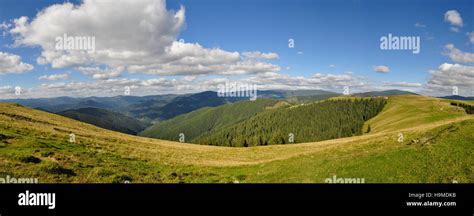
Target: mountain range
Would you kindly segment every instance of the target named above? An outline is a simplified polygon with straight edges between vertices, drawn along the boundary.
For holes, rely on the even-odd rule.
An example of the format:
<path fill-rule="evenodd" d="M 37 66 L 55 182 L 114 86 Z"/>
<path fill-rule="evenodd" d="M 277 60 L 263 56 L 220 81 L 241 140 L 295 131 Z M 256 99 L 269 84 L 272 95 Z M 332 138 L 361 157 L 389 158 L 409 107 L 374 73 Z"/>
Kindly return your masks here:
<path fill-rule="evenodd" d="M 465 97 L 457 95 L 452 95 L 450 96 L 439 97 L 442 98 L 447 99 L 462 100 L 474 100 L 474 97 Z"/>
<path fill-rule="evenodd" d="M 0 102 L 16 103 L 47 112 L 54 113 L 107 129 L 130 134 L 172 140 L 177 140 L 179 133 L 186 134 L 186 140 L 192 142 L 198 137 L 202 138 L 217 131 L 247 120 L 260 113 L 267 112 L 271 106 L 280 106 L 303 105 L 340 96 L 342 94 L 320 90 L 264 90 L 257 92 L 258 100 L 254 103 L 247 98 L 241 97 L 219 97 L 216 92 L 208 91 L 193 94 L 175 95 L 171 94 L 165 95 L 137 96 L 95 97 L 78 98 L 66 97 L 29 99 L 17 99 L 1 100 Z M 416 95 L 415 93 L 398 90 L 388 90 L 359 93 L 351 95 L 357 97 L 374 97 L 404 95 Z M 472 98 L 457 96 L 449 96 L 444 98 L 467 100 Z"/>

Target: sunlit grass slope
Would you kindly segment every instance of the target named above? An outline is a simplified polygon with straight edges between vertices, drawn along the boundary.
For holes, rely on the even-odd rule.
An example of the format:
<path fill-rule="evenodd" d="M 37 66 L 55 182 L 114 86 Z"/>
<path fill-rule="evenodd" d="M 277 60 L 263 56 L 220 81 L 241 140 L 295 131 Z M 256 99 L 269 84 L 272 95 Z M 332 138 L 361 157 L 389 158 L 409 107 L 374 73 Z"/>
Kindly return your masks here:
<path fill-rule="evenodd" d="M 410 95 L 399 96 L 391 97 L 384 109 L 379 115 L 369 120 L 366 125 L 370 124 L 372 133 L 383 132 L 387 132 L 407 128 L 418 126 L 465 116 L 467 115 L 465 111 L 462 108 L 449 105 L 451 100 L 447 100 L 429 97 Z"/>
<path fill-rule="evenodd" d="M 451 107 L 447 100 L 416 96 L 395 96 L 389 98 L 388 103 L 382 112 L 367 123 L 371 125 L 372 131 L 365 135 L 319 142 L 288 145 L 279 145 L 245 148 L 234 148 L 194 145 L 133 136 L 110 131 L 56 115 L 11 104 L 0 104 L 0 177 L 37 177 L 40 182 L 95 182 L 99 183 L 144 182 L 160 183 L 167 182 L 324 182 L 325 178 L 331 178 L 335 175 L 342 178 L 364 178 L 366 182 L 474 182 L 473 170 L 474 166 L 474 117 L 466 114 L 456 107 Z M 76 143 L 69 143 L 69 133 L 75 133 Z M 399 142 L 398 133 L 404 133 L 404 140 Z"/>

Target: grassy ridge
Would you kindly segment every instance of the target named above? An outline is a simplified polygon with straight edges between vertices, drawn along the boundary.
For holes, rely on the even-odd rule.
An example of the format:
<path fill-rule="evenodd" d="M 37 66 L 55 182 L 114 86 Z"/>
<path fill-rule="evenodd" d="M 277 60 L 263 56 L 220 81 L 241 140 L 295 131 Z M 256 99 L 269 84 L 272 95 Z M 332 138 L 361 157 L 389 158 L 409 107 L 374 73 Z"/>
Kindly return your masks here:
<path fill-rule="evenodd" d="M 435 98 L 411 95 L 404 95 L 406 96 L 391 97 L 384 109 L 380 114 L 366 122 L 366 126 L 370 124 L 372 133 L 383 132 L 387 132 L 416 126 L 458 117 L 466 116 L 465 111 L 461 108 L 450 105 L 450 100 L 442 100 Z"/>
<path fill-rule="evenodd" d="M 0 178 L 9 175 L 15 177 L 38 177 L 40 182 L 229 182 L 321 182 L 334 175 L 341 177 L 365 178 L 367 182 L 449 182 L 453 180 L 460 182 L 474 182 L 473 163 L 474 117 L 455 109 L 441 110 L 436 104 L 444 105 L 449 104 L 448 100 L 427 98 L 418 96 L 398 96 L 389 98 L 388 104 L 378 116 L 372 119 L 372 132 L 365 135 L 319 142 L 293 145 L 278 145 L 249 148 L 231 148 L 185 144 L 128 135 L 102 129 L 60 116 L 9 104 L 0 104 Z M 398 107 L 400 114 L 408 115 L 402 104 L 409 104 L 420 107 L 426 104 L 429 108 L 419 108 L 407 122 L 399 117 L 387 114 L 387 112 L 398 113 L 392 107 Z M 397 135 L 400 131 L 404 133 L 405 139 L 402 144 L 397 141 Z M 76 143 L 69 143 L 68 138 L 72 131 L 76 136 Z M 387 120 L 377 118 L 381 115 L 386 115 Z M 384 121 L 388 125 L 384 128 L 380 121 Z"/>

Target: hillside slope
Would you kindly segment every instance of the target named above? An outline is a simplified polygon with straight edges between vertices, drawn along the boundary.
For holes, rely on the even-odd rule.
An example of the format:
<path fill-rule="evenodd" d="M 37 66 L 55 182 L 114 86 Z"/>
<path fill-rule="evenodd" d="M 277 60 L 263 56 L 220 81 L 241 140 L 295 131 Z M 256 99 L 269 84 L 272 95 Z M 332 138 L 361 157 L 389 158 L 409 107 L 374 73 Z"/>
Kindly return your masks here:
<path fill-rule="evenodd" d="M 57 114 L 73 119 L 83 122 L 91 124 L 102 128 L 129 134 L 135 135 L 144 130 L 148 125 L 140 121 L 122 114 L 103 109 L 97 108 L 87 107 L 89 108 L 83 108 L 63 111 L 58 113 Z"/>
<path fill-rule="evenodd" d="M 384 110 L 376 117 L 372 119 L 373 129 L 369 134 L 347 138 L 292 145 L 277 145 L 247 148 L 234 148 L 194 145 L 133 136 L 102 129 L 97 127 L 60 116 L 11 104 L 0 104 L 0 177 L 8 176 L 17 177 L 35 177 L 41 182 L 117 182 L 233 182 L 324 182 L 325 178 L 339 177 L 364 178 L 366 183 L 379 182 L 425 182 L 474 182 L 474 144 L 474 117 L 454 109 L 447 109 L 448 100 L 428 98 L 417 96 L 398 96 L 390 98 Z M 405 110 L 403 104 L 418 106 L 415 113 Z M 408 115 L 411 119 L 406 121 L 389 113 Z M 76 136 L 76 143 L 70 143 L 68 136 L 73 132 Z M 398 133 L 404 133 L 404 141 L 398 142 Z M 425 104 L 424 100 L 428 101 L 428 108 L 419 108 Z M 388 119 L 376 119 L 385 115 Z M 440 110 L 436 103 L 445 109 Z M 386 128 L 380 121 L 385 121 Z"/>
<path fill-rule="evenodd" d="M 365 121 L 377 115 L 382 109 L 386 103 L 386 100 L 382 98 L 355 98 L 351 99 L 327 100 L 321 102 L 287 107 L 261 113 L 242 122 L 220 130 L 206 136 L 201 136 L 195 141 L 200 144 L 239 147 L 259 146 L 266 145 L 296 143 L 320 141 L 362 134 L 363 125 Z"/>
<path fill-rule="evenodd" d="M 242 121 L 251 117 L 258 113 L 262 112 L 278 103 L 278 101 L 270 99 L 259 99 L 255 101 L 251 101 L 247 100 L 230 104 L 226 104 L 218 107 L 207 107 L 185 114 L 181 115 L 169 120 L 158 123 L 148 128 L 140 134 L 141 136 L 178 141 L 181 133 L 185 134 L 185 137 L 188 142 L 193 142 L 193 139 L 202 134 L 207 133 L 211 133 L 215 131 L 229 126 Z"/>
<path fill-rule="evenodd" d="M 384 109 L 380 114 L 366 122 L 366 125 L 371 125 L 371 133 L 383 132 L 387 132 L 427 124 L 438 121 L 441 121 L 458 117 L 466 116 L 465 111 L 461 108 L 449 105 L 451 100 L 442 100 L 435 98 L 412 95 L 403 95 L 405 96 L 391 97 Z"/>

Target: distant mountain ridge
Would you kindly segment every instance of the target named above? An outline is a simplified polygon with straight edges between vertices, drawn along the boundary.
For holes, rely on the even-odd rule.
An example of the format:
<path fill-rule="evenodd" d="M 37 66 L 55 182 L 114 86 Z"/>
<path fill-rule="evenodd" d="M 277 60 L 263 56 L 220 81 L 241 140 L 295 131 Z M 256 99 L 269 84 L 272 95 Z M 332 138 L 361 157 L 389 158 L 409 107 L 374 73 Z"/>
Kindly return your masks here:
<path fill-rule="evenodd" d="M 474 100 L 474 97 L 467 97 L 456 95 L 450 95 L 452 96 L 448 96 L 438 97 L 441 98 L 446 99 L 461 100 Z"/>
<path fill-rule="evenodd" d="M 102 97 L 90 97 L 80 98 L 68 97 L 46 98 L 22 99 L 14 99 L 0 100 L 0 102 L 17 103 L 24 106 L 54 113 L 70 110 L 90 107 L 104 109 L 120 113 L 147 123 L 151 122 L 164 120 L 205 107 L 214 107 L 243 100 L 247 100 L 250 98 L 240 97 L 218 97 L 217 92 L 208 91 L 203 92 L 179 95 L 173 94 L 160 95 L 140 96 L 124 96 Z M 282 99 L 294 96 L 308 96 L 336 94 L 331 92 L 320 90 L 298 90 L 294 91 L 288 90 L 265 90 L 263 91 L 257 91 L 258 98 L 267 98 Z"/>
<path fill-rule="evenodd" d="M 200 109 L 217 107 L 242 101 L 251 101 L 247 97 L 220 97 L 215 91 L 205 91 L 203 92 L 178 95 L 174 94 L 141 96 L 86 97 L 84 98 L 64 97 L 31 99 L 20 99 L 0 100 L 4 102 L 17 103 L 29 107 L 53 113 L 56 113 L 104 128 L 130 134 L 138 134 L 149 125 L 169 120 L 184 114 L 187 114 Z M 257 98 L 278 100 L 293 104 L 304 104 L 327 99 L 341 95 L 341 94 L 323 90 L 259 90 L 257 93 Z M 413 94 L 415 93 L 397 90 L 389 90 L 387 91 L 359 93 L 353 95 L 360 97 L 389 96 L 407 94 Z M 160 133 L 156 135 L 150 133 L 146 136 L 159 137 L 163 135 L 167 138 L 176 137 L 173 130 L 168 132 L 174 135 L 167 134 L 168 129 L 160 128 Z M 255 105 L 255 110 L 246 110 L 252 106 L 244 107 L 240 107 L 242 110 L 232 110 L 237 116 L 239 112 L 246 112 L 250 114 L 261 110 L 261 106 Z M 183 124 L 175 121 L 171 126 L 169 121 L 167 128 L 173 128 L 183 130 Z M 207 111 L 206 118 L 214 119 L 213 112 Z M 192 127 L 198 126 L 201 124 L 193 124 Z M 206 119 L 199 118 L 204 122 Z"/>
<path fill-rule="evenodd" d="M 385 96 L 389 96 L 408 95 L 419 95 L 417 94 L 412 92 L 393 89 L 394 90 L 376 91 L 372 91 L 368 92 L 358 93 L 353 94 L 354 96 L 363 97 L 370 97 Z"/>

